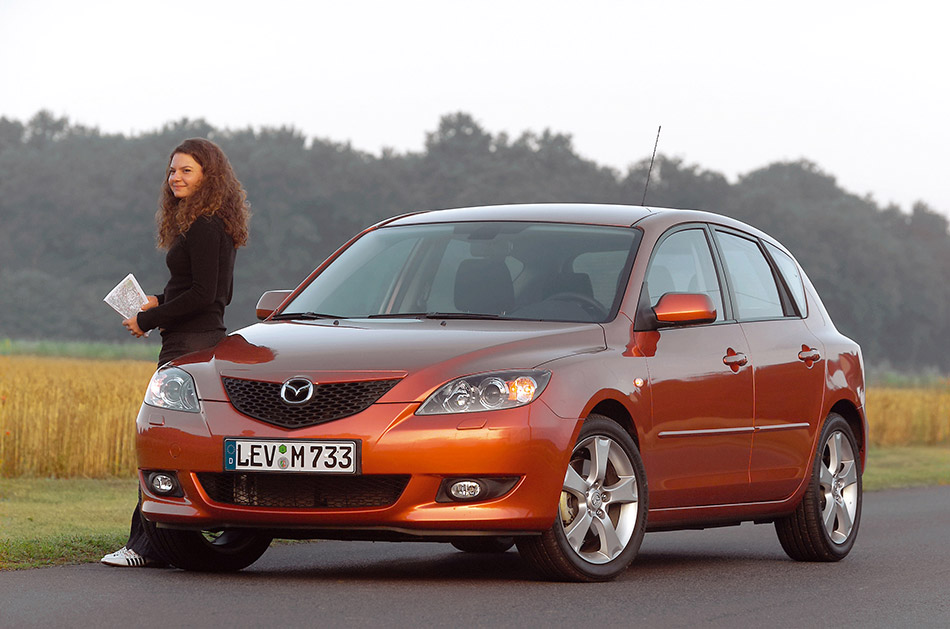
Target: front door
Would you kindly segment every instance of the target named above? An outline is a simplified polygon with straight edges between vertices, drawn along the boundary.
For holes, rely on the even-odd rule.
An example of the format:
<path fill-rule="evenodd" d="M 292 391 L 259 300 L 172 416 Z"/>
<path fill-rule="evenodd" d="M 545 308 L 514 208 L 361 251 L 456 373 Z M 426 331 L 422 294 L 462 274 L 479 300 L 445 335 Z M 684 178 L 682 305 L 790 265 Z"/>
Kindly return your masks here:
<path fill-rule="evenodd" d="M 738 323 L 660 330 L 654 357 L 647 358 L 653 402 L 653 420 L 650 447 L 644 448 L 644 459 L 650 483 L 651 509 L 744 502 L 748 500 L 749 466 L 753 428 L 753 373 L 751 363 L 740 364 L 750 354 Z"/>
<path fill-rule="evenodd" d="M 717 320 L 711 324 L 679 326 L 646 333 L 651 339 L 648 348 L 639 348 L 647 360 L 652 396 L 652 421 L 643 454 L 650 485 L 651 509 L 731 503 L 745 500 L 749 481 L 748 473 L 753 431 L 753 388 L 752 367 L 746 340 L 738 323 L 727 320 L 719 277 L 711 252 L 707 231 L 702 226 L 687 226 L 665 235 L 655 248 L 646 277 L 646 297 L 651 308 L 667 292 L 703 293 L 708 296 L 717 310 Z"/>

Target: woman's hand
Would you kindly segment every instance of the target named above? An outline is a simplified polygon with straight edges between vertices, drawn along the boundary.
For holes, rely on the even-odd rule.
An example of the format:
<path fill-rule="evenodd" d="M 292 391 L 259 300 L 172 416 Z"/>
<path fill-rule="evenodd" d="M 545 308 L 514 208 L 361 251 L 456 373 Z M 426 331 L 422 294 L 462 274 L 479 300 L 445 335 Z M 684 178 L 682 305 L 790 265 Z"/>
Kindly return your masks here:
<path fill-rule="evenodd" d="M 133 336 L 140 338 L 144 336 L 145 334 L 138 325 L 137 314 L 121 322 L 128 329 Z M 146 303 L 141 306 L 140 312 L 148 310 L 157 306 L 158 304 L 158 300 L 156 296 L 149 295 L 147 299 Z"/>
<path fill-rule="evenodd" d="M 141 330 L 138 324 L 137 319 L 137 314 L 123 321 L 123 326 L 127 328 L 133 336 L 139 338 L 143 337 L 145 333 Z"/>

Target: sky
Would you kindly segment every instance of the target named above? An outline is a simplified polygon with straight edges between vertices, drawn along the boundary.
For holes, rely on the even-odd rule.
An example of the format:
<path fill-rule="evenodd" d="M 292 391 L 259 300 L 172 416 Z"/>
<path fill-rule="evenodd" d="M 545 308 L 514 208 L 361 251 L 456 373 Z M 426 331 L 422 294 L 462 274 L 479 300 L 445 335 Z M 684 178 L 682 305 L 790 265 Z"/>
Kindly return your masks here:
<path fill-rule="evenodd" d="M 343 142 L 372 153 L 419 151 L 444 114 L 467 111 L 491 134 L 552 131 L 571 135 L 577 154 L 621 171 L 650 155 L 660 126 L 659 152 L 725 175 L 731 180 L 776 161 L 807 159 L 835 178 L 847 191 L 908 210 L 919 200 L 950 216 L 950 185 L 947 181 L 950 104 L 948 10 L 939 1 L 694 1 L 428 0 L 270 1 L 220 0 L 177 2 L 86 0 L 0 0 L 0 115 L 26 122 L 41 109 L 104 132 L 135 134 L 158 129 L 171 120 L 203 118 L 218 128 L 295 127 L 307 136 Z"/>

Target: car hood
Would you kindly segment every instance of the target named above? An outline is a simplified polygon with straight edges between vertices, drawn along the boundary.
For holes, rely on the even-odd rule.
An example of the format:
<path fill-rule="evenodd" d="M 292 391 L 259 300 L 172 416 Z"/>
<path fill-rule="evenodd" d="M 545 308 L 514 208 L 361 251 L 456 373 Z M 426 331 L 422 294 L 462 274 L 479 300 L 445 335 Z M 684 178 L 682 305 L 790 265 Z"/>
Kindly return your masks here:
<path fill-rule="evenodd" d="M 603 328 L 598 324 L 513 321 L 485 321 L 424 319 L 346 320 L 308 322 L 281 321 L 260 323 L 231 334 L 213 348 L 185 356 L 173 362 L 194 375 L 201 399 L 227 401 L 221 378 L 228 377 L 281 383 L 292 377 L 303 376 L 319 383 L 387 379 L 402 379 L 379 402 L 421 402 L 439 386 L 457 377 L 488 371 L 533 368 L 555 359 L 576 354 L 602 351 L 606 348 Z"/>

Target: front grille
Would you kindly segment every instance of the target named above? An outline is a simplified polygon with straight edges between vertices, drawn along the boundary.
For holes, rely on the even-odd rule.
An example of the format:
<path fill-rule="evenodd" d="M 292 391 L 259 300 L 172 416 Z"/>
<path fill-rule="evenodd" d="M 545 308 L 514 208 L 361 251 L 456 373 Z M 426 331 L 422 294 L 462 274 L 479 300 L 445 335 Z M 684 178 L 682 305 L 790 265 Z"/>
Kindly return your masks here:
<path fill-rule="evenodd" d="M 296 428 L 314 425 L 357 414 L 373 404 L 397 383 L 399 379 L 315 384 L 312 398 L 305 404 L 290 406 L 279 397 L 282 384 L 276 383 L 223 377 L 223 382 L 230 401 L 238 411 L 253 418 L 275 425 L 287 428 Z"/>
<path fill-rule="evenodd" d="M 279 473 L 197 473 L 199 483 L 213 501 L 232 505 L 283 508 L 327 508 L 331 509 L 383 507 L 395 504 L 409 482 L 410 475 L 370 475 L 348 476 L 310 475 Z"/>

